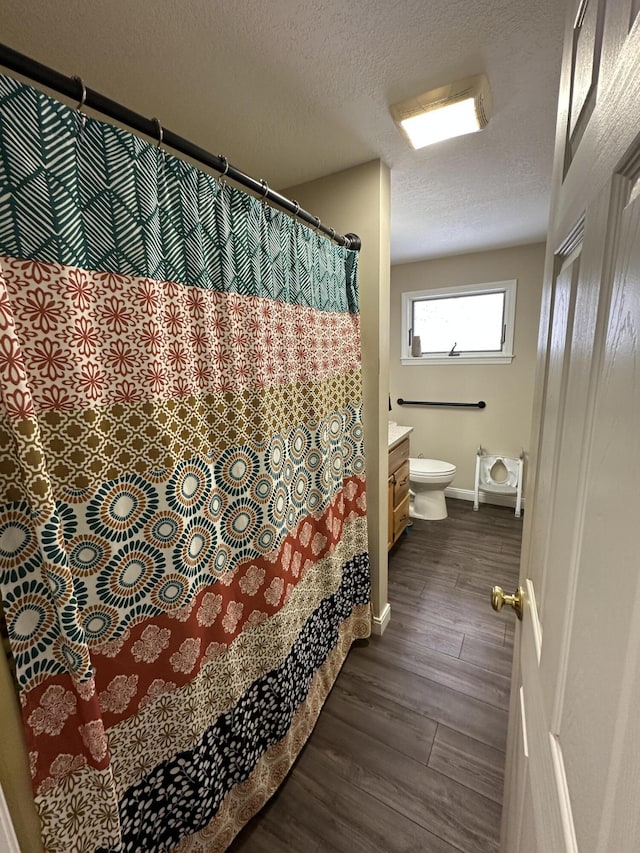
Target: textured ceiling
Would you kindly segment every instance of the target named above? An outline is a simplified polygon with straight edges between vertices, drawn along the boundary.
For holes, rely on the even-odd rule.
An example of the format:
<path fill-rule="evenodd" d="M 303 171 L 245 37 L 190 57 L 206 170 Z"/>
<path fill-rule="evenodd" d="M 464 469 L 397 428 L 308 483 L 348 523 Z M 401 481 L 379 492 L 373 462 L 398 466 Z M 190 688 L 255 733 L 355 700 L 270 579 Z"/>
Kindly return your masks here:
<path fill-rule="evenodd" d="M 379 157 L 392 169 L 392 259 L 394 263 L 544 240 L 546 228 L 565 0 L 351 0 L 350 4 L 331 0 L 163 0 L 144 3 L 127 0 L 2 0 L 0 7 L 0 41 L 66 74 L 81 76 L 87 85 L 147 116 L 158 116 L 163 125 L 213 152 L 224 152 L 235 165 L 277 189 L 303 182 Z M 486 130 L 413 152 L 389 118 L 388 104 L 480 71 L 487 73 L 493 93 L 493 115 Z"/>

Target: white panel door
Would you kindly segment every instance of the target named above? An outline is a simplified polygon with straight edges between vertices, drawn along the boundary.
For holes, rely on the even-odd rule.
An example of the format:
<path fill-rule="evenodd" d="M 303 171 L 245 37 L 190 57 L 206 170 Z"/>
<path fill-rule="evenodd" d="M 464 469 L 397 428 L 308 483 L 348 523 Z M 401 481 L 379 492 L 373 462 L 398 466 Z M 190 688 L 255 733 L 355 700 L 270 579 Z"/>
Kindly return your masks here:
<path fill-rule="evenodd" d="M 571 0 L 568 18 L 559 105 L 554 182 L 538 353 L 538 373 L 520 583 L 524 593 L 524 613 L 516 635 L 502 837 L 502 853 L 638 853 L 640 849 L 640 25 L 638 0 Z M 506 607 L 497 618 L 516 618 Z"/>

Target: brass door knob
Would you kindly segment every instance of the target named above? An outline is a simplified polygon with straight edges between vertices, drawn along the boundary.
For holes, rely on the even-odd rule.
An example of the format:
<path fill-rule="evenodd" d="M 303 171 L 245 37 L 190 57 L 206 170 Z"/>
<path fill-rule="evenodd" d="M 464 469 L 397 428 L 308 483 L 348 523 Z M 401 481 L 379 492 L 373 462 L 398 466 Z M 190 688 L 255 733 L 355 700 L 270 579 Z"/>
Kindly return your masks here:
<path fill-rule="evenodd" d="M 494 610 L 499 612 L 506 603 L 514 609 L 519 620 L 522 620 L 523 614 L 523 609 L 524 593 L 521 587 L 512 595 L 505 594 L 503 590 L 500 586 L 493 586 L 491 596 L 491 603 Z"/>

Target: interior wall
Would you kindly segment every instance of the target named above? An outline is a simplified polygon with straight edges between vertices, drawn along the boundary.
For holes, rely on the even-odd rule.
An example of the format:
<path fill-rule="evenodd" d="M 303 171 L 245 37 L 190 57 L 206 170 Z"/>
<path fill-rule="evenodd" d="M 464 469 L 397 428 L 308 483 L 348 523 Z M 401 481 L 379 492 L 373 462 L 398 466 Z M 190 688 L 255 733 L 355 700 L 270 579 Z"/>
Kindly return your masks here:
<path fill-rule="evenodd" d="M 39 819 L 35 809 L 32 787 L 20 710 L 16 693 L 2 644 L 0 642 L 0 718 L 2 729 L 0 737 L 0 780 L 10 817 L 21 851 L 32 853 L 41 853 L 42 849 Z M 0 837 L 0 852 L 4 849 Z"/>
<path fill-rule="evenodd" d="M 390 389 L 392 404 L 389 419 L 415 428 L 411 435 L 411 454 L 448 461 L 457 466 L 457 473 L 452 485 L 454 489 L 473 490 L 476 452 L 480 444 L 491 453 L 514 456 L 529 448 L 538 325 L 543 276 L 545 244 L 534 244 L 508 249 L 461 255 L 391 267 L 390 351 Z M 481 365 L 417 365 L 403 366 L 400 362 L 402 293 L 458 285 L 517 279 L 514 358 L 511 364 Z M 456 409 L 397 406 L 397 398 L 420 400 L 463 402 L 486 401 L 486 409 Z"/>
<path fill-rule="evenodd" d="M 378 159 L 308 183 L 282 190 L 283 194 L 300 202 L 301 206 L 339 233 L 356 232 L 362 240 L 359 263 L 364 409 L 364 433 L 367 470 L 367 489 L 369 552 L 371 565 L 374 630 L 381 630 L 383 616 L 387 611 L 387 517 L 388 413 L 387 409 L 389 349 L 390 225 L 390 178 L 388 168 Z"/>

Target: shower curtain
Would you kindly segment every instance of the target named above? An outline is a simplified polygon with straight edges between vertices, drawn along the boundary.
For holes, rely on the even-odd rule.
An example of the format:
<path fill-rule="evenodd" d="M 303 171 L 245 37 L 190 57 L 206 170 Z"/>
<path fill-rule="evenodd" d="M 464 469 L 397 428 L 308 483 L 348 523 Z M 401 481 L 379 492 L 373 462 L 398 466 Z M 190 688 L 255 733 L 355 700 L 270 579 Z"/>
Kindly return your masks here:
<path fill-rule="evenodd" d="M 333 244 L 280 212 L 121 129 L 85 116 L 31 87 L 0 76 L 0 580 L 4 613 L 44 846 L 47 851 L 222 851 L 282 781 L 307 738 L 353 639 L 369 635 L 370 623 L 356 253 Z"/>

